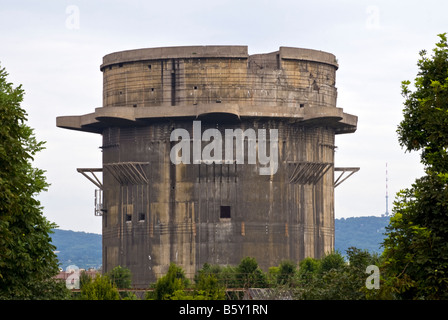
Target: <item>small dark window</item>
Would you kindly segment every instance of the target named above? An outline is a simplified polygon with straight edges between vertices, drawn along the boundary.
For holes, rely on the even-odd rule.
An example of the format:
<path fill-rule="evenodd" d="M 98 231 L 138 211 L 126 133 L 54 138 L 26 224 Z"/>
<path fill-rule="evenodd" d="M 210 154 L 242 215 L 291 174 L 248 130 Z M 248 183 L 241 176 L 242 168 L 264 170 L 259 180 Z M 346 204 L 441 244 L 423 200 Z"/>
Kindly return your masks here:
<path fill-rule="evenodd" d="M 118 65 L 120 68 L 124 66 L 123 65 L 122 63 L 118 63 L 120 64 Z"/>
<path fill-rule="evenodd" d="M 139 221 L 144 221 L 145 219 L 145 213 L 139 213 Z"/>
<path fill-rule="evenodd" d="M 132 220 L 132 215 L 130 214 L 126 214 L 126 222 L 131 222 Z"/>
<path fill-rule="evenodd" d="M 199 88 L 196 86 L 194 86 L 194 90 L 197 90 Z"/>
<path fill-rule="evenodd" d="M 304 104 L 300 104 L 300 108 L 303 108 L 305 105 Z"/>
<path fill-rule="evenodd" d="M 133 104 L 133 107 L 136 108 L 137 106 L 137 104 Z"/>
<path fill-rule="evenodd" d="M 154 88 L 151 88 L 151 91 L 154 92 Z"/>
<path fill-rule="evenodd" d="M 231 218 L 231 207 L 229 206 L 221 206 L 220 209 L 220 218 Z"/>
<path fill-rule="evenodd" d="M 149 70 L 151 70 L 151 64 L 149 64 L 148 67 Z"/>

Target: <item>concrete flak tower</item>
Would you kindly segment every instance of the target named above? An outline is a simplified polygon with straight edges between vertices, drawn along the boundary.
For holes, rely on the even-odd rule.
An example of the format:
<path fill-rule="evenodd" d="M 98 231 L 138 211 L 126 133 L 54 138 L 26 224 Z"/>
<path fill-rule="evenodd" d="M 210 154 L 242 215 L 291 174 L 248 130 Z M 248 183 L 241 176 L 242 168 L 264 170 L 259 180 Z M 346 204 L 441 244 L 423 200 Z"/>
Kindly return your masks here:
<path fill-rule="evenodd" d="M 134 287 L 146 287 L 167 271 L 170 262 L 178 263 L 190 277 L 205 264 L 236 265 L 246 256 L 255 257 L 264 270 L 287 259 L 299 261 L 307 257 L 319 258 L 334 249 L 334 189 L 340 177 L 335 181 L 335 171 L 354 173 L 358 168 L 334 168 L 335 135 L 356 132 L 357 118 L 336 107 L 337 91 L 335 85 L 337 61 L 333 54 L 314 50 L 284 47 L 273 53 L 249 55 L 247 46 L 189 46 L 129 50 L 106 55 L 100 68 L 103 74 L 103 105 L 91 114 L 57 117 L 57 127 L 101 134 L 103 139 L 102 147 L 103 168 L 77 170 L 84 174 L 102 171 L 102 180 L 91 179 L 98 187 L 100 196 L 96 209 L 103 222 L 103 271 L 107 272 L 119 265 L 131 269 Z"/>

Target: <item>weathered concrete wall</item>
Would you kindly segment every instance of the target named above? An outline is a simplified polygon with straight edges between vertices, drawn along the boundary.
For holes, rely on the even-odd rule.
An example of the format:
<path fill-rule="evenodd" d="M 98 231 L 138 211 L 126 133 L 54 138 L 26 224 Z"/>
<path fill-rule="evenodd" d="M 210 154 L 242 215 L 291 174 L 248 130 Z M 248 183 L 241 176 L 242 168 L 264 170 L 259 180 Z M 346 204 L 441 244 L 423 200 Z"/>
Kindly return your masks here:
<path fill-rule="evenodd" d="M 226 265 L 237 264 L 244 256 L 254 256 L 264 269 L 276 265 L 285 259 L 300 260 L 307 256 L 318 257 L 334 248 L 333 172 L 331 167 L 323 177 L 315 183 L 305 184 L 298 181 L 290 181 L 296 167 L 302 163 L 333 163 L 334 130 L 327 128 L 307 128 L 289 124 L 285 121 L 259 121 L 248 120 L 235 124 L 218 125 L 224 137 L 224 129 L 268 127 L 279 129 L 279 168 L 275 175 L 269 176 L 259 175 L 258 164 L 207 164 L 173 165 L 170 160 L 170 151 L 173 144 L 170 140 L 170 132 L 175 128 L 191 128 L 192 122 L 155 123 L 147 126 L 126 128 L 112 127 L 103 132 L 104 146 L 112 146 L 103 149 L 104 176 L 104 192 L 105 206 L 108 211 L 104 214 L 103 239 L 107 254 L 104 267 L 105 272 L 117 265 L 125 265 L 131 268 L 135 277 L 141 277 L 141 284 L 166 272 L 169 262 L 173 261 L 184 267 L 187 273 L 193 273 L 206 262 Z M 112 175 L 111 164 L 142 163 L 142 172 L 149 182 L 122 184 Z M 223 206 L 229 207 L 230 218 L 220 218 Z M 216 128 L 216 123 L 202 121 L 202 129 Z M 114 170 L 115 175 L 120 175 L 119 170 Z"/>
<path fill-rule="evenodd" d="M 255 257 L 263 269 L 276 265 L 285 259 L 299 261 L 306 257 L 320 257 L 334 248 L 334 160 L 335 134 L 355 132 L 358 119 L 336 107 L 337 94 L 335 79 L 338 66 L 332 54 L 313 50 L 281 47 L 277 52 L 249 56 L 244 46 L 214 46 L 146 49 L 125 51 L 105 56 L 101 68 L 104 77 L 103 106 L 91 114 L 57 118 L 57 125 L 64 128 L 100 133 L 103 137 L 103 169 L 104 201 L 103 230 L 103 268 L 106 272 L 118 265 L 129 267 L 134 277 L 134 286 L 145 286 L 166 272 L 170 262 L 177 262 L 190 276 L 205 263 L 218 264 L 236 264 L 246 256 Z M 173 164 L 169 153 L 177 141 L 170 141 L 171 132 L 181 127 L 193 137 L 193 120 L 201 120 L 202 133 L 209 128 L 217 128 L 224 138 L 226 129 L 267 129 L 268 146 L 270 142 L 269 128 L 278 130 L 278 169 L 275 174 L 259 175 L 260 163 L 248 164 L 247 153 L 244 164 L 229 163 Z M 254 141 L 260 149 L 260 136 Z"/>
<path fill-rule="evenodd" d="M 213 103 L 236 103 L 246 106 L 287 106 L 291 107 L 318 106 L 326 106 L 335 107 L 336 103 L 335 73 L 337 68 L 334 56 L 326 53 L 321 53 L 325 58 L 326 63 L 310 60 L 302 60 L 299 48 L 295 56 L 290 53 L 295 51 L 290 48 L 281 48 L 278 52 L 264 55 L 225 57 L 203 57 L 196 53 L 193 57 L 162 58 L 122 62 L 105 58 L 105 62 L 102 66 L 104 86 L 103 93 L 103 107 L 140 107 L 208 104 Z"/>

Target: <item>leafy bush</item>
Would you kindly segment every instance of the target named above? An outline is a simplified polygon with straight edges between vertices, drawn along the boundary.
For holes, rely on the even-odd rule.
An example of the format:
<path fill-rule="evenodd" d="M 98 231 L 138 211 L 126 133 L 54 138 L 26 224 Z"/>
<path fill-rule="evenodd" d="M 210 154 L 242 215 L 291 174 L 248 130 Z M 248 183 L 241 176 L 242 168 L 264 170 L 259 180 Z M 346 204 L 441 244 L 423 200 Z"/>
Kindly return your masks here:
<path fill-rule="evenodd" d="M 118 291 L 110 279 L 107 275 L 103 275 L 97 274 L 95 278 L 88 281 L 84 283 L 81 289 L 81 293 L 80 300 L 120 300 L 120 296 Z"/>
<path fill-rule="evenodd" d="M 182 291 L 189 286 L 189 281 L 186 277 L 184 272 L 181 267 L 177 266 L 175 263 L 171 263 L 168 270 L 167 274 L 159 279 L 158 280 L 155 285 L 154 292 L 147 292 L 145 299 L 170 300 L 174 295 L 176 291 Z"/>

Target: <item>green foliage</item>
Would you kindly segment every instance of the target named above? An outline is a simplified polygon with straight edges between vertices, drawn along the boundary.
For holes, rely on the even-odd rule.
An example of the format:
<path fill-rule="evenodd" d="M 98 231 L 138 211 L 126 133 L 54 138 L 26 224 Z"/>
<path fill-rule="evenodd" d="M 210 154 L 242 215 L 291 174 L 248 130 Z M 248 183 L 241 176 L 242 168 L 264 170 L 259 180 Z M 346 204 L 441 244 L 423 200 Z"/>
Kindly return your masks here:
<path fill-rule="evenodd" d="M 447 150 L 448 144 L 448 47 L 446 33 L 438 35 L 440 39 L 433 51 L 433 56 L 429 57 L 424 49 L 420 53 L 420 59 L 417 64 L 419 71 L 417 76 L 414 81 L 415 91 L 410 90 L 411 81 L 402 81 L 402 94 L 405 99 L 403 113 L 404 118 L 401 122 L 398 128 L 399 142 L 407 151 L 418 150 L 422 151 L 421 156 L 421 162 L 437 172 L 448 173 L 448 154 Z"/>
<path fill-rule="evenodd" d="M 81 289 L 81 295 L 80 300 L 120 300 L 120 296 L 118 291 L 110 279 L 107 275 L 103 275 L 97 274 L 94 279 L 84 283 Z"/>
<path fill-rule="evenodd" d="M 226 288 L 238 288 L 238 282 L 236 278 L 237 268 L 238 267 L 232 266 L 211 265 L 205 262 L 202 269 L 198 271 L 197 275 L 195 277 L 195 282 L 198 283 L 199 281 L 199 277 L 203 274 L 209 275 L 214 275 L 218 281 L 219 285 Z"/>
<path fill-rule="evenodd" d="M 223 266 L 225 267 L 218 266 L 214 266 L 215 268 L 219 270 L 217 277 L 219 279 L 221 284 L 228 288 L 239 288 L 240 286 L 239 281 L 236 276 L 237 272 L 237 266 Z"/>
<path fill-rule="evenodd" d="M 223 300 L 225 297 L 225 288 L 219 280 L 215 274 L 203 272 L 200 272 L 196 278 L 195 293 L 196 296 L 202 296 L 208 300 Z"/>
<path fill-rule="evenodd" d="M 242 259 L 237 266 L 224 266 L 205 264 L 201 270 L 199 270 L 195 280 L 199 282 L 198 276 L 205 274 L 210 274 L 215 276 L 220 286 L 227 288 L 234 288 L 263 287 L 267 286 L 268 281 L 267 276 L 259 267 L 255 258 L 251 257 L 247 257 Z"/>
<path fill-rule="evenodd" d="M 195 277 L 195 287 L 190 287 L 190 281 L 186 278 L 182 268 L 173 263 L 171 263 L 167 273 L 156 282 L 153 292 L 147 292 L 145 299 L 168 300 L 223 300 L 225 297 L 225 289 L 214 273 L 217 269 L 207 264 L 203 269 L 199 271 Z"/>
<path fill-rule="evenodd" d="M 225 292 L 226 288 L 233 288 L 227 284 L 232 284 L 234 288 L 270 288 L 270 297 L 275 298 L 279 296 L 288 296 L 292 294 L 295 299 L 341 299 L 345 300 L 352 299 L 373 299 L 380 297 L 376 290 L 366 290 L 366 281 L 369 276 L 366 272 L 367 266 L 379 264 L 379 257 L 375 253 L 371 254 L 366 250 L 362 250 L 355 248 L 350 248 L 347 252 L 348 261 L 338 252 L 330 253 L 321 259 L 307 258 L 300 262 L 299 267 L 292 261 L 282 261 L 278 266 L 270 268 L 269 277 L 260 269 L 256 260 L 251 257 L 245 257 L 236 267 L 204 264 L 203 268 L 195 274 L 195 286 L 190 286 L 181 268 L 172 263 L 167 274 L 159 279 L 154 287 L 154 291 L 146 293 L 146 299 L 185 300 L 205 300 L 240 299 L 241 295 L 234 292 L 227 292 L 227 298 Z"/>
<path fill-rule="evenodd" d="M 318 272 L 321 274 L 334 270 L 337 271 L 345 266 L 345 261 L 342 255 L 338 252 L 334 252 L 324 256 L 324 257 L 320 262 Z"/>
<path fill-rule="evenodd" d="M 359 300 L 368 298 L 369 290 L 365 290 L 365 282 L 368 275 L 365 273 L 367 266 L 377 263 L 377 259 L 367 251 L 354 248 L 350 248 L 347 252 L 349 259 L 349 263 L 346 263 L 340 253 L 336 252 L 327 255 L 321 259 L 305 258 L 299 265 L 299 272 L 298 283 L 296 287 L 293 291 L 296 299 L 311 300 Z"/>
<path fill-rule="evenodd" d="M 32 166 L 35 155 L 44 148 L 44 143 L 36 140 L 33 129 L 26 125 L 27 115 L 20 105 L 23 100 L 24 91 L 21 86 L 15 87 L 7 81 L 7 73 L 4 68 L 0 68 L 0 299 L 46 299 L 51 297 L 53 289 L 57 291 L 57 287 L 50 279 L 58 273 L 58 262 L 54 253 L 55 247 L 51 244 L 50 232 L 56 226 L 50 222 L 43 216 L 40 202 L 34 197 L 48 187 L 43 171 Z M 42 292 L 43 286 L 48 291 Z M 56 291 L 55 298 L 60 295 Z"/>
<path fill-rule="evenodd" d="M 175 263 L 171 263 L 169 267 L 168 271 L 166 275 L 162 277 L 156 282 L 154 292 L 147 292 L 146 299 L 166 300 L 170 300 L 176 291 L 182 291 L 189 286 L 189 281 L 186 277 L 184 272 L 181 267 L 177 266 Z"/>
<path fill-rule="evenodd" d="M 403 81 L 402 92 L 405 99 L 404 118 L 398 129 L 400 144 L 408 150 L 421 150 L 421 162 L 426 166 L 426 176 L 416 180 L 412 187 L 398 192 L 394 208 L 384 243 L 384 262 L 382 266 L 383 282 L 383 296 L 402 299 L 448 299 L 448 247 L 446 243 L 448 236 L 448 63 L 448 47 L 446 34 L 439 34 L 440 40 L 433 52 L 433 57 L 427 57 L 425 51 L 420 52 L 421 58 L 418 62 L 419 71 L 415 81 L 415 92 L 409 89 L 410 81 Z"/>
<path fill-rule="evenodd" d="M 266 274 L 259 268 L 257 261 L 254 258 L 248 257 L 241 260 L 240 264 L 236 267 L 211 265 L 206 263 L 201 270 L 199 270 L 195 276 L 195 285 L 189 288 L 189 281 L 185 277 L 183 270 L 179 267 L 172 263 L 169 268 L 168 272 L 156 282 L 153 292 L 148 292 L 145 298 L 161 300 L 174 299 L 179 300 L 183 299 L 206 300 L 221 300 L 225 298 L 225 288 L 260 287 L 266 287 L 268 283 Z M 286 263 L 283 269 L 283 275 L 286 279 L 290 264 Z"/>
<path fill-rule="evenodd" d="M 267 277 L 259 267 L 257 262 L 255 258 L 251 257 L 247 257 L 242 259 L 236 269 L 237 285 L 241 288 L 264 288 L 267 284 Z"/>
<path fill-rule="evenodd" d="M 394 215 L 391 219 L 384 245 L 385 270 L 386 282 L 391 292 L 401 299 L 448 299 L 448 247 L 445 242 L 448 237 L 448 175 L 442 174 L 437 175 L 431 174 L 417 179 L 412 188 L 406 189 L 398 193 L 394 206 Z"/>
<path fill-rule="evenodd" d="M 313 278 L 317 274 L 320 269 L 320 260 L 314 258 L 308 257 L 304 259 L 299 263 L 299 269 L 298 274 L 300 279 L 304 280 Z"/>
<path fill-rule="evenodd" d="M 131 289 L 132 275 L 130 269 L 119 266 L 115 266 L 110 272 L 106 273 L 113 285 L 119 289 Z M 126 300 L 133 300 L 137 298 L 134 293 L 127 291 L 120 292 L 121 299 Z"/>
<path fill-rule="evenodd" d="M 308 273 L 311 274 L 317 273 L 317 272 L 320 268 L 320 260 L 314 258 L 308 257 L 304 259 L 299 263 L 299 274 L 303 275 Z"/>
<path fill-rule="evenodd" d="M 285 286 L 294 284 L 293 280 L 297 275 L 298 271 L 297 269 L 297 265 L 294 261 L 286 260 L 281 262 L 278 268 L 278 272 L 276 278 L 276 284 Z"/>
<path fill-rule="evenodd" d="M 132 275 L 130 269 L 119 266 L 115 266 L 111 271 L 106 274 L 110 279 L 114 286 L 120 289 L 131 289 Z M 122 300 L 132 300 L 136 299 L 135 294 L 128 291 L 123 291 L 119 293 Z"/>
<path fill-rule="evenodd" d="M 89 284 L 92 280 L 91 276 L 84 270 L 82 270 L 79 275 L 79 281 L 80 289 L 81 289 L 87 284 Z"/>
<path fill-rule="evenodd" d="M 359 270 L 365 273 L 366 266 L 373 265 L 378 265 L 380 262 L 380 255 L 375 253 L 371 253 L 367 250 L 363 249 L 359 249 L 355 247 L 351 247 L 346 251 L 347 253 L 349 263 L 350 267 L 354 270 Z"/>
<path fill-rule="evenodd" d="M 115 286 L 120 289 L 127 289 L 131 288 L 131 283 L 132 277 L 131 272 L 128 268 L 120 267 L 122 266 L 117 266 L 114 268 L 109 272 L 107 274 L 110 279 Z"/>

